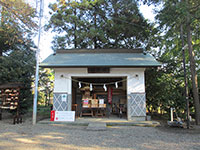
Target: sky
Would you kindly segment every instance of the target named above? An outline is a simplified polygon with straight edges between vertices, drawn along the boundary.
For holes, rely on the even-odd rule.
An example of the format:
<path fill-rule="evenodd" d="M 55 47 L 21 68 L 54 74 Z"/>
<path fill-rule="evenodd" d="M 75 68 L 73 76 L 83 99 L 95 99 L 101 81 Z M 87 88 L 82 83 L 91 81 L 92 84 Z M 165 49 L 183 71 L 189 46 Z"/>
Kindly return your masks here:
<path fill-rule="evenodd" d="M 51 54 L 53 53 L 53 50 L 51 48 L 52 44 L 51 44 L 53 37 L 56 34 L 49 31 L 48 32 L 43 30 L 42 29 L 41 35 L 40 46 L 40 62 L 44 60 L 46 58 Z M 145 18 L 152 22 L 153 21 L 155 16 L 153 12 L 153 6 L 141 5 L 140 8 L 139 8 L 144 17 Z M 56 0 L 44 0 L 44 8 L 42 22 L 42 26 L 43 26 L 48 23 L 49 18 L 50 18 L 48 5 L 51 3 L 56 2 Z M 36 1 L 37 1 L 39 2 L 39 0 L 36 0 L 35 1 L 31 0 L 25 0 L 28 2 L 34 7 L 36 7 Z M 38 43 L 38 37 L 37 35 L 34 39 L 35 44 L 37 45 Z M 38 7 L 39 9 L 39 6 Z"/>

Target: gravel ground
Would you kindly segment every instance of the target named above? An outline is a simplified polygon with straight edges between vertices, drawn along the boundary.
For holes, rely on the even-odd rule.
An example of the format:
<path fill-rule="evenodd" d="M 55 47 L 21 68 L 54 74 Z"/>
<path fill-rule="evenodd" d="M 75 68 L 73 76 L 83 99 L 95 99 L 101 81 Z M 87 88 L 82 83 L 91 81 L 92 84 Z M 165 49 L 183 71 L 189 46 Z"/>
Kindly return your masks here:
<path fill-rule="evenodd" d="M 185 129 L 170 128 L 164 127 L 114 127 L 110 127 L 105 131 L 90 131 L 86 130 L 86 126 L 71 126 L 59 124 L 60 125 L 38 124 L 34 126 L 31 123 L 31 118 L 25 120 L 24 124 L 13 125 L 11 124 L 12 120 L 5 119 L 0 121 L 0 150 L 31 150 L 29 149 L 41 150 L 45 149 L 52 150 L 58 150 L 62 149 L 73 150 L 90 150 L 94 149 L 101 150 L 107 149 L 114 150 L 179 150 L 200 150 L 200 128 L 197 127 L 189 130 Z"/>

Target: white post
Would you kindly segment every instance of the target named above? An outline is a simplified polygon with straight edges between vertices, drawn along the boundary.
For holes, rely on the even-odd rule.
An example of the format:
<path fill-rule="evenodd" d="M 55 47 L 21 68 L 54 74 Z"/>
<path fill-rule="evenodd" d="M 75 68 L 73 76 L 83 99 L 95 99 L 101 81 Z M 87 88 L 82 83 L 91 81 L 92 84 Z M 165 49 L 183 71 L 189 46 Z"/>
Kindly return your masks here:
<path fill-rule="evenodd" d="M 39 50 L 40 42 L 41 26 L 42 12 L 43 14 L 42 10 L 43 12 L 42 8 L 43 4 L 43 0 L 40 0 L 40 6 L 39 19 L 39 23 L 38 38 L 38 42 L 36 54 L 36 68 L 35 79 L 35 83 L 34 96 L 33 111 L 33 125 L 37 124 L 36 123 L 37 109 L 37 102 L 38 92 L 38 88 L 39 72 L 39 56 L 40 48 Z"/>
<path fill-rule="evenodd" d="M 170 108 L 171 114 L 171 122 L 173 122 L 173 108 Z"/>

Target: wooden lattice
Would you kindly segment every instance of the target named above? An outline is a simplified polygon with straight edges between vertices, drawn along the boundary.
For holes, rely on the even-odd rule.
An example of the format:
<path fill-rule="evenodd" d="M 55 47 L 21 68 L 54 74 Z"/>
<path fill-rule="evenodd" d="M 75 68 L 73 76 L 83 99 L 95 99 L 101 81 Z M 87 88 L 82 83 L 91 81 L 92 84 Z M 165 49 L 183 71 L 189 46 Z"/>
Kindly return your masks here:
<path fill-rule="evenodd" d="M 23 88 L 22 84 L 16 83 L 8 83 L 10 84 L 6 84 L 0 85 L 0 121 L 2 118 L 2 109 L 16 110 L 16 115 L 14 115 L 13 122 L 13 124 L 18 123 L 22 123 L 22 118 L 19 113 L 19 103 L 20 89 Z"/>

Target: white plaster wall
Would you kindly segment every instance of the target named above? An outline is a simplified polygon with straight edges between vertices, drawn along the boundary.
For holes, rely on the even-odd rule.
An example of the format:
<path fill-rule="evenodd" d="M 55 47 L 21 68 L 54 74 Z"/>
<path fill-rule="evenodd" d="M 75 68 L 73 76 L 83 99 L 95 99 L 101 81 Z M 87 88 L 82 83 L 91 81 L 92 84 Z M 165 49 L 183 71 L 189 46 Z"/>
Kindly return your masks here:
<path fill-rule="evenodd" d="M 71 94 L 71 83 L 70 76 L 67 75 L 69 74 L 65 74 L 62 70 L 59 70 L 55 69 L 55 73 L 54 86 L 54 92 L 63 92 L 63 93 L 67 92 L 67 93 Z"/>
<path fill-rule="evenodd" d="M 87 68 L 55 68 L 55 77 L 54 92 L 66 92 L 69 94 L 71 94 L 71 77 L 113 77 L 118 77 L 120 76 L 127 77 L 127 94 L 134 93 L 144 93 L 145 91 L 144 72 L 145 69 L 143 68 L 112 68 L 110 69 L 110 73 L 104 74 L 100 73 L 102 74 L 87 73 Z"/>
<path fill-rule="evenodd" d="M 145 91 L 145 83 L 144 74 L 145 68 L 114 68 L 112 69 L 111 69 L 113 74 L 114 73 L 119 75 L 121 74 L 125 74 L 127 77 L 127 94 L 134 93 L 144 93 Z"/>

